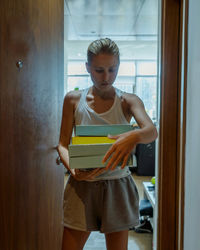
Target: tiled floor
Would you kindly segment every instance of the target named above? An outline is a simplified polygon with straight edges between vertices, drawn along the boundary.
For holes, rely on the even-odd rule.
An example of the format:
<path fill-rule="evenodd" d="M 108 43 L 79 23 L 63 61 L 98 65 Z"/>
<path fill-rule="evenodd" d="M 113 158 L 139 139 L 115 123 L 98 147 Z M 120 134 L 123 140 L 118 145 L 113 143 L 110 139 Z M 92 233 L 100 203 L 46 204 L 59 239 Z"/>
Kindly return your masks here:
<path fill-rule="evenodd" d="M 152 248 L 152 235 L 150 234 L 138 234 L 133 231 L 129 231 L 128 249 L 131 250 L 151 250 Z M 104 234 L 102 234 L 98 232 L 92 232 L 84 248 L 84 250 L 106 250 L 105 240 L 104 238 Z"/>
<path fill-rule="evenodd" d="M 136 233 L 130 229 L 129 234 L 128 249 L 131 250 L 152 250 L 152 234 L 142 234 Z M 84 250 L 106 250 L 106 248 L 104 234 L 102 234 L 98 232 L 92 232 L 90 235 L 88 240 L 85 245 Z M 141 200 L 143 197 L 143 191 L 142 182 L 144 181 L 148 181 L 152 178 L 150 177 L 148 177 L 133 175 L 134 179 L 138 189 Z M 66 183 L 67 175 L 66 175 L 65 179 L 65 183 Z"/>

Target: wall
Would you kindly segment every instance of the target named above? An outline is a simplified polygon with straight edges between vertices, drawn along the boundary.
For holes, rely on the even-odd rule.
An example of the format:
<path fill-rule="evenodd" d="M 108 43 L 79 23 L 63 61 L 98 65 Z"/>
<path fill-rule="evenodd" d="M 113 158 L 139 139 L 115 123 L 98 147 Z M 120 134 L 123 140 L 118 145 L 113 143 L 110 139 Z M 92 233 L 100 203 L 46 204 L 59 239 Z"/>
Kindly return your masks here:
<path fill-rule="evenodd" d="M 200 19 L 199 13 L 200 13 L 200 0 L 193 0 L 189 2 L 189 8 L 188 53 L 188 73 L 187 102 L 186 145 L 186 157 L 185 190 L 185 216 L 184 239 L 184 250 L 196 249 L 200 249 L 200 243 L 199 239 L 200 233 L 200 211 L 200 190 L 199 192 L 200 184 L 200 81 L 200 31 L 199 27 Z"/>

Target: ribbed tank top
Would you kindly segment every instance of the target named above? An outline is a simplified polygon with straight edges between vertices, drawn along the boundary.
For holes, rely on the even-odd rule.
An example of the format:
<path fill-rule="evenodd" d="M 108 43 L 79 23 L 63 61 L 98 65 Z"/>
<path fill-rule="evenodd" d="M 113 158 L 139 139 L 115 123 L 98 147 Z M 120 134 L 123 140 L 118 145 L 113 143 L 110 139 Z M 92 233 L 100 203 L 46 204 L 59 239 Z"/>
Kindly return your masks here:
<path fill-rule="evenodd" d="M 97 113 L 91 108 L 89 106 L 86 99 L 87 93 L 88 95 L 89 88 L 87 88 L 82 91 L 79 103 L 75 111 L 75 125 L 89 125 L 122 124 L 129 124 L 124 115 L 121 104 L 121 97 L 123 92 L 120 90 L 115 88 L 115 95 L 114 102 L 112 106 L 108 111 L 101 113 Z M 123 170 L 119 165 L 115 170 L 109 170 L 104 172 L 100 175 L 95 178 L 95 182 L 97 180 L 105 180 L 116 179 L 128 176 L 131 173 L 127 165 Z"/>

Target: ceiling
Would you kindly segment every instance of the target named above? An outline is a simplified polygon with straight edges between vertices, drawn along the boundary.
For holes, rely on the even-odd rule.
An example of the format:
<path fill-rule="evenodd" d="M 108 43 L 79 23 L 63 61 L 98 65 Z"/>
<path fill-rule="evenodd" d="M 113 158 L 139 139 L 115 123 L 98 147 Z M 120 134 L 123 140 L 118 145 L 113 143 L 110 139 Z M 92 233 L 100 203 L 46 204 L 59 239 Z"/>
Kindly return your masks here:
<path fill-rule="evenodd" d="M 65 0 L 65 28 L 64 33 L 66 50 L 65 51 L 65 58 L 70 59 L 86 59 L 86 51 L 90 42 L 101 37 L 108 37 L 116 41 L 120 49 L 121 58 L 126 59 L 155 59 L 157 54 L 158 1 L 159 0 Z"/>
<path fill-rule="evenodd" d="M 158 0 L 65 0 L 65 25 L 66 29 L 65 36 L 67 40 L 93 40 L 99 37 L 109 37 L 114 40 L 156 40 L 157 34 L 158 5 Z"/>

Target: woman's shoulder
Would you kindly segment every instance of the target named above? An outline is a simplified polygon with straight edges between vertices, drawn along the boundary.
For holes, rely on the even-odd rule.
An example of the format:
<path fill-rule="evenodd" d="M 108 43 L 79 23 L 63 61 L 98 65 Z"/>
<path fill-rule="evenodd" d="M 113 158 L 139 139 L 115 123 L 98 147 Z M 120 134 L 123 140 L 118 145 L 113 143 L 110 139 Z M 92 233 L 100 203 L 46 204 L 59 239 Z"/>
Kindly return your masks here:
<path fill-rule="evenodd" d="M 137 101 L 141 100 L 137 95 L 133 93 L 129 93 L 121 90 L 117 88 L 115 88 L 115 89 L 117 93 L 122 99 L 129 100 L 133 100 Z"/>
<path fill-rule="evenodd" d="M 80 98 L 81 94 L 83 90 L 73 90 L 75 91 L 70 91 L 66 93 L 65 98 L 66 100 L 66 98 L 69 99 L 73 99 Z"/>
<path fill-rule="evenodd" d="M 122 91 L 121 92 L 121 97 L 122 101 L 126 102 L 127 104 L 131 104 L 135 103 L 133 104 L 143 103 L 141 99 L 135 94 L 134 93 L 130 93 Z"/>
<path fill-rule="evenodd" d="M 75 91 L 71 91 L 67 92 L 67 93 L 64 98 L 64 101 L 65 105 L 76 105 L 80 100 L 82 93 L 84 90 L 73 90 Z"/>
<path fill-rule="evenodd" d="M 129 107 L 136 108 L 144 108 L 144 104 L 143 102 L 136 94 L 126 93 L 124 96 L 124 98 Z"/>
<path fill-rule="evenodd" d="M 126 98 L 140 99 L 137 95 L 133 93 L 123 92 L 123 96 Z"/>

